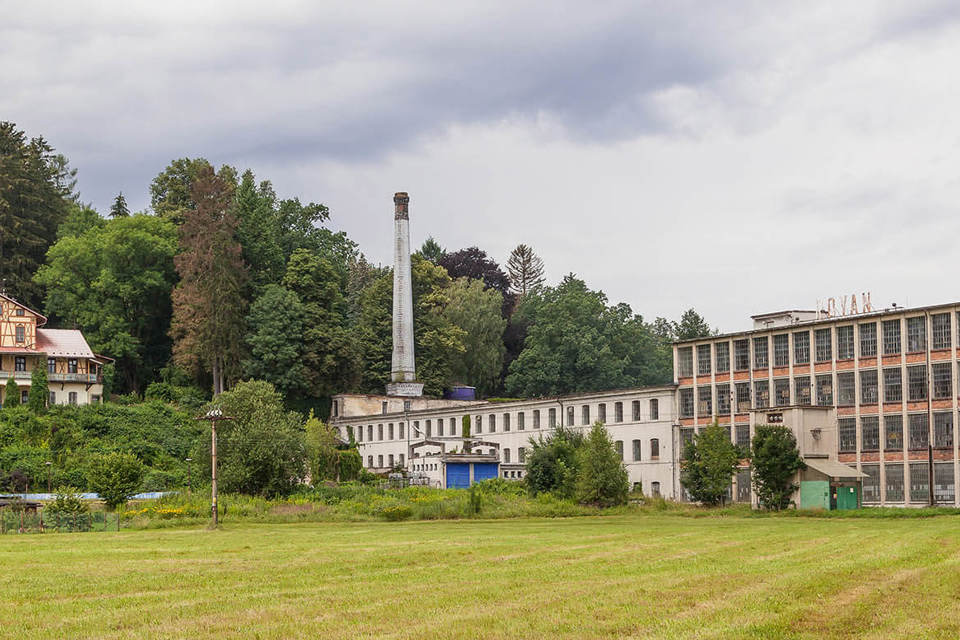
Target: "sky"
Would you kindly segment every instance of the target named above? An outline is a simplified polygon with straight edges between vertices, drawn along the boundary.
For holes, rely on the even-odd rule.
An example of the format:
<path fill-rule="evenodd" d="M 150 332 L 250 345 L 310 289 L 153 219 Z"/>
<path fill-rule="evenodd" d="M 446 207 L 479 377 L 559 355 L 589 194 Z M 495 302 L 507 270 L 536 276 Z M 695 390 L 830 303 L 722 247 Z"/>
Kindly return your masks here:
<path fill-rule="evenodd" d="M 648 319 L 678 316 L 691 306 L 722 332 L 747 329 L 753 313 L 813 307 L 817 300 L 869 291 L 875 308 L 960 301 L 960 286 L 946 279 L 960 239 L 960 74 L 960 5 L 949 2 L 563 2 L 230 2 L 0 2 L 0 120 L 13 121 L 30 136 L 42 135 L 78 169 L 80 198 L 104 213 L 121 190 L 134 210 L 149 208 L 149 183 L 172 159 L 192 156 L 253 171 L 284 196 L 325 203 L 331 210 L 330 228 L 346 231 L 372 263 L 390 263 L 394 191 L 410 192 L 411 242 L 417 247 L 430 235 L 448 250 L 477 245 L 503 264 L 517 243 L 530 244 L 543 259 L 550 284 L 572 272 Z"/>

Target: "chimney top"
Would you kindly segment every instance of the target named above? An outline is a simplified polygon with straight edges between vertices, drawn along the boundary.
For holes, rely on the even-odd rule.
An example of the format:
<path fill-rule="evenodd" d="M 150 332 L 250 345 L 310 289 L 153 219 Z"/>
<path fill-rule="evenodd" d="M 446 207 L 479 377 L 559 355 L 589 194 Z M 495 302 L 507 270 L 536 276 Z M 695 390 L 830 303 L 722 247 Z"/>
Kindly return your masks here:
<path fill-rule="evenodd" d="M 395 210 L 395 219 L 408 219 L 408 213 L 409 197 L 407 192 L 396 192 L 394 196 Z"/>

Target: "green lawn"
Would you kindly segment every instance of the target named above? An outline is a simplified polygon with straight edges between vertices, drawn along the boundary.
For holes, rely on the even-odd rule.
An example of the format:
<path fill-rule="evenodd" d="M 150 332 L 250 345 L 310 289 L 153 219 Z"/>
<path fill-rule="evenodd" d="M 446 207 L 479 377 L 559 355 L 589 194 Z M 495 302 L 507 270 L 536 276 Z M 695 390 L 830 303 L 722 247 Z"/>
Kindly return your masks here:
<path fill-rule="evenodd" d="M 810 518 L 687 518 L 665 514 L 561 519 L 379 523 L 232 524 L 219 531 L 180 529 L 87 534 L 7 535 L 0 540 L 0 636 L 23 638 L 155 637 L 164 638 L 626 638 L 960 638 L 960 519 L 953 517 L 905 520 L 837 520 Z"/>

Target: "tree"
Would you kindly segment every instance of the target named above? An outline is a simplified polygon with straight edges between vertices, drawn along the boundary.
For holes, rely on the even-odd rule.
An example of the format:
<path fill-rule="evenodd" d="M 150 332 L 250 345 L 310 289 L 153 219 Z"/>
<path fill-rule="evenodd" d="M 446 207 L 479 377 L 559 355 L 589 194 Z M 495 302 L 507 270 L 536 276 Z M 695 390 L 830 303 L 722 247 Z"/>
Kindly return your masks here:
<path fill-rule="evenodd" d="M 584 443 L 584 436 L 580 433 L 559 426 L 551 433 L 545 437 L 541 435 L 530 439 L 531 450 L 526 459 L 524 479 L 528 489 L 534 495 L 541 493 L 553 493 L 561 497 L 570 498 L 575 494 L 578 468 L 579 466 L 578 451 Z"/>
<path fill-rule="evenodd" d="M 543 283 L 544 264 L 541 258 L 535 254 L 530 246 L 521 243 L 511 253 L 506 266 L 512 290 L 515 294 L 522 296 Z"/>
<path fill-rule="evenodd" d="M 82 235 L 87 231 L 94 228 L 101 228 L 108 222 L 98 214 L 96 210 L 88 206 L 74 203 L 69 203 L 67 215 L 63 222 L 59 226 L 57 232 L 57 241 L 68 236 L 77 237 Z"/>
<path fill-rule="evenodd" d="M 676 340 L 688 340 L 712 335 L 714 332 L 704 318 L 692 308 L 684 312 L 679 323 L 676 327 L 675 336 Z"/>
<path fill-rule="evenodd" d="M 576 485 L 576 496 L 579 503 L 602 507 L 607 507 L 626 504 L 629 487 L 628 475 L 621 458 L 602 423 L 598 421 L 593 426 L 578 453 L 579 457 Z"/>
<path fill-rule="evenodd" d="M 31 385 L 28 391 L 28 408 L 35 414 L 40 414 L 44 412 L 46 408 L 49 395 L 48 379 L 46 366 L 35 366 L 31 374 Z"/>
<path fill-rule="evenodd" d="M 451 374 L 458 381 L 475 386 L 481 395 L 487 395 L 499 386 L 505 349 L 502 338 L 507 322 L 501 315 L 502 295 L 496 290 L 484 288 L 482 282 L 460 277 L 446 289 L 447 302 L 440 314 L 451 324 L 463 330 L 464 334 L 463 342 L 465 349 L 463 356 L 454 360 Z"/>
<path fill-rule="evenodd" d="M 303 357 L 305 309 L 296 293 L 277 285 L 272 284 L 266 286 L 260 296 L 251 306 L 246 320 L 248 328 L 246 340 L 250 356 L 243 361 L 243 369 L 246 377 L 267 380 L 286 395 L 307 391 L 309 373 Z"/>
<path fill-rule="evenodd" d="M 789 506 L 791 496 L 798 486 L 794 481 L 797 472 L 807 468 L 798 450 L 795 437 L 791 430 L 782 425 L 757 425 L 752 442 L 751 462 L 754 487 L 761 506 L 771 510 L 781 510 Z"/>
<path fill-rule="evenodd" d="M 105 503 L 109 509 L 116 510 L 123 505 L 134 495 L 139 492 L 145 473 L 144 465 L 134 454 L 114 452 L 95 456 L 89 461 L 87 475 L 88 485 Z"/>
<path fill-rule="evenodd" d="M 13 123 L 0 121 L 0 231 L 0 282 L 25 305 L 38 309 L 42 298 L 42 288 L 31 279 L 52 243 L 56 240 L 57 230 L 66 217 L 73 186 L 73 172 L 67 167 L 65 158 L 55 155 L 53 148 L 41 137 L 29 139 Z"/>
<path fill-rule="evenodd" d="M 5 395 L 2 408 L 7 409 L 18 407 L 21 403 L 20 390 L 14 378 L 10 377 L 6 384 L 5 391 Z"/>
<path fill-rule="evenodd" d="M 263 181 L 257 187 L 252 170 L 247 170 L 242 175 L 236 194 L 237 237 L 243 249 L 243 257 L 250 270 L 252 284 L 255 289 L 260 289 L 266 285 L 278 283 L 283 275 L 284 255 L 280 242 L 281 228 L 275 209 L 276 203 L 276 195 L 269 181 Z"/>
<path fill-rule="evenodd" d="M 455 279 L 463 277 L 482 280 L 485 286 L 496 290 L 506 297 L 510 294 L 510 280 L 495 261 L 489 258 L 485 252 L 476 247 L 468 247 L 451 253 L 447 253 L 436 263 L 445 269 L 451 278 Z"/>
<path fill-rule="evenodd" d="M 681 483 L 695 501 L 710 505 L 722 504 L 731 483 L 742 453 L 731 441 L 726 429 L 714 423 L 700 431 L 685 447 L 681 467 Z"/>
<path fill-rule="evenodd" d="M 111 218 L 128 217 L 130 212 L 122 192 L 119 192 L 111 206 L 109 214 Z"/>
<path fill-rule="evenodd" d="M 310 470 L 311 481 L 314 486 L 325 480 L 340 481 L 340 440 L 330 426 L 314 416 L 311 412 L 305 425 L 306 452 Z"/>
<path fill-rule="evenodd" d="M 175 257 L 174 263 L 181 279 L 173 294 L 173 315 L 171 334 L 174 340 L 173 354 L 176 364 L 198 373 L 204 369 L 211 372 L 214 394 L 222 393 L 227 387 L 227 381 L 239 377 L 242 353 L 246 274 L 241 257 L 242 250 L 236 239 L 236 220 L 232 212 L 233 189 L 230 182 L 215 174 L 211 166 L 201 168 L 192 186 L 191 199 L 195 207 L 184 212 L 184 221 L 179 230 L 182 252 Z"/>
<path fill-rule="evenodd" d="M 209 162 L 202 158 L 193 159 L 187 158 L 181 158 L 171 162 L 163 171 L 154 178 L 150 185 L 151 207 L 156 215 L 169 220 L 178 225 L 182 223 L 186 211 L 195 208 L 192 196 L 193 183 L 203 169 L 213 169 Z"/>
<path fill-rule="evenodd" d="M 420 256 L 434 264 L 438 264 L 443 259 L 446 254 L 446 252 L 435 240 L 431 235 L 422 245 L 419 251 Z"/>

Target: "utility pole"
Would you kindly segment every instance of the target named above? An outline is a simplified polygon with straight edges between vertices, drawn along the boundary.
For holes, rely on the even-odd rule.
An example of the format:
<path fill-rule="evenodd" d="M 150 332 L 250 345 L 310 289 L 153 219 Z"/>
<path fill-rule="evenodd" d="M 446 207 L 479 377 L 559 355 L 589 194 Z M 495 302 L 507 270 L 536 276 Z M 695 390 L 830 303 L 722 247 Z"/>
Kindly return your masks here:
<path fill-rule="evenodd" d="M 47 493 L 50 494 L 51 492 L 51 475 L 52 461 L 46 461 L 45 464 L 47 467 Z"/>
<path fill-rule="evenodd" d="M 188 495 L 192 495 L 191 467 L 192 458 L 188 457 L 186 461 L 188 465 Z"/>
<path fill-rule="evenodd" d="M 218 407 L 214 407 L 207 412 L 204 416 L 196 418 L 198 420 L 209 420 L 211 424 L 211 479 L 212 483 L 211 492 L 212 503 L 211 501 L 212 523 L 215 529 L 218 525 L 218 503 L 217 480 L 217 446 L 216 423 L 222 420 L 230 420 L 234 418 L 223 415 L 222 410 Z"/>

